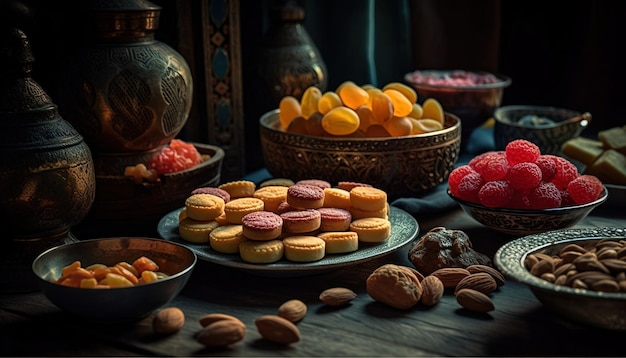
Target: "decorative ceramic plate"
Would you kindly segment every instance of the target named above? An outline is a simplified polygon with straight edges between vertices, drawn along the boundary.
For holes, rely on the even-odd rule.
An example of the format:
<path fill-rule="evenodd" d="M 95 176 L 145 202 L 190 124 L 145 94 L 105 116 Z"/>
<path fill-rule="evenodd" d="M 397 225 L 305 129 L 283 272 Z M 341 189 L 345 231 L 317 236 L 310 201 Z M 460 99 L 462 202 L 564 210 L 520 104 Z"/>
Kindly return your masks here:
<path fill-rule="evenodd" d="M 419 231 L 419 225 L 413 217 L 402 209 L 390 206 L 391 236 L 383 242 L 375 244 L 359 243 L 359 249 L 353 253 L 326 255 L 322 260 L 308 263 L 295 263 L 284 259 L 270 264 L 255 264 L 244 262 L 237 253 L 232 255 L 215 252 L 208 244 L 196 244 L 188 242 L 180 238 L 178 231 L 178 216 L 182 208 L 173 211 L 165 215 L 158 224 L 157 229 L 160 236 L 166 240 L 184 244 L 196 253 L 199 258 L 210 262 L 239 269 L 266 276 L 293 276 L 315 274 L 340 268 L 346 266 L 358 264 L 390 253 L 399 249 L 416 238 Z"/>

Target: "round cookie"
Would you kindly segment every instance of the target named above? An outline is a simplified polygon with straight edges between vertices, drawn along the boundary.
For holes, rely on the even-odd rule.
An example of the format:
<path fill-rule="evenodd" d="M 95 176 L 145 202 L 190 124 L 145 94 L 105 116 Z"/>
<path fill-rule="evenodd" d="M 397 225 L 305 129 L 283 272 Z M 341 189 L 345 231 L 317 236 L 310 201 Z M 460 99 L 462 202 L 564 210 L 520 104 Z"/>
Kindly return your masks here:
<path fill-rule="evenodd" d="M 323 189 L 332 187 L 331 186 L 331 184 L 327 181 L 319 179 L 304 179 L 296 182 L 295 184 L 299 184 L 312 185 L 317 186 Z"/>
<path fill-rule="evenodd" d="M 335 254 L 353 252 L 357 250 L 359 245 L 358 233 L 351 231 L 341 231 L 339 232 L 324 232 L 317 235 L 317 236 L 325 241 L 326 245 L 326 254 Z"/>
<path fill-rule="evenodd" d="M 276 212 L 279 204 L 286 201 L 287 195 L 288 187 L 284 186 L 266 186 L 256 190 L 253 195 L 253 197 L 263 200 L 264 204 L 264 211 Z"/>
<path fill-rule="evenodd" d="M 200 244 L 209 243 L 209 236 L 212 231 L 220 225 L 215 221 L 198 221 L 187 217 L 179 222 L 178 228 L 180 237 L 184 240 L 193 243 Z"/>
<path fill-rule="evenodd" d="M 282 213 L 280 216 L 283 220 L 283 232 L 294 234 L 309 233 L 318 230 L 321 224 L 321 215 L 319 211 L 315 209 L 307 209 L 305 210 L 295 210 Z"/>
<path fill-rule="evenodd" d="M 319 237 L 303 235 L 301 236 L 291 236 L 283 239 L 284 249 L 284 255 L 287 260 L 297 262 L 312 262 L 321 260 L 325 255 L 325 241 Z"/>
<path fill-rule="evenodd" d="M 194 189 L 191 193 L 191 195 L 198 194 L 211 194 L 220 197 L 224 200 L 225 203 L 231 200 L 230 194 L 226 191 L 222 189 L 215 187 L 201 187 Z"/>
<path fill-rule="evenodd" d="M 299 210 L 288 203 L 285 201 L 284 201 L 277 206 L 276 211 L 277 214 L 281 214 L 288 211 Z"/>
<path fill-rule="evenodd" d="M 242 218 L 247 214 L 258 211 L 262 211 L 264 208 L 264 203 L 261 199 L 249 197 L 241 198 L 233 199 L 225 204 L 224 211 L 226 217 L 226 221 L 231 224 L 242 224 Z"/>
<path fill-rule="evenodd" d="M 350 225 L 350 231 L 356 232 L 360 242 L 381 242 L 385 240 L 390 236 L 391 226 L 390 221 L 382 218 L 365 218 L 354 220 Z"/>
<path fill-rule="evenodd" d="M 351 207 L 354 208 L 366 211 L 376 211 L 381 210 L 385 208 L 387 204 L 387 196 L 386 192 L 380 189 L 372 187 L 354 187 L 350 192 Z"/>
<path fill-rule="evenodd" d="M 302 209 L 314 209 L 322 207 L 324 202 L 324 189 L 318 186 L 303 184 L 296 184 L 288 188 L 287 195 L 287 201 L 291 206 Z"/>
<path fill-rule="evenodd" d="M 358 187 L 372 187 L 372 185 L 364 183 L 347 181 L 339 181 L 337 187 L 338 188 L 348 191 L 348 192 L 352 190 L 353 188 Z"/>
<path fill-rule="evenodd" d="M 258 211 L 244 215 L 242 221 L 243 235 L 248 239 L 260 241 L 266 241 L 279 238 L 282 232 L 283 224 L 283 220 L 279 215 L 269 211 Z"/>
<path fill-rule="evenodd" d="M 364 210 L 352 207 L 349 210 L 352 215 L 353 220 L 367 218 L 372 217 L 376 217 L 386 219 L 388 219 L 388 215 L 389 209 L 387 204 L 384 208 L 377 210 Z"/>
<path fill-rule="evenodd" d="M 260 188 L 268 186 L 283 186 L 288 187 L 295 184 L 293 180 L 286 178 L 273 178 L 265 181 L 260 184 Z"/>
<path fill-rule="evenodd" d="M 212 249 L 218 252 L 228 254 L 235 254 L 239 252 L 239 244 L 247 239 L 243 235 L 242 225 L 222 225 L 215 228 L 209 235 L 209 242 Z"/>
<path fill-rule="evenodd" d="M 348 210 L 337 208 L 321 207 L 323 208 L 315 209 L 320 212 L 321 220 L 319 230 L 323 232 L 332 231 L 347 231 L 352 220 L 352 215 Z"/>
<path fill-rule="evenodd" d="M 240 243 L 239 248 L 239 253 L 242 260 L 251 263 L 272 263 L 282 259 L 284 252 L 284 245 L 282 240 L 274 240 L 264 241 L 246 240 Z"/>
<path fill-rule="evenodd" d="M 256 189 L 256 185 L 254 182 L 246 180 L 240 180 L 238 181 L 233 181 L 222 184 L 217 187 L 221 189 L 227 191 L 232 199 L 247 197 L 251 197 Z"/>
<path fill-rule="evenodd" d="M 337 188 L 328 188 L 324 190 L 324 200 L 323 207 L 328 207 L 346 209 L 346 210 L 350 209 L 351 204 L 350 195 L 349 191 L 343 189 Z"/>
<path fill-rule="evenodd" d="M 185 202 L 186 214 L 189 218 L 199 221 L 209 221 L 213 220 L 224 212 L 225 203 L 223 199 L 217 196 L 210 194 L 195 194 L 188 197 Z"/>

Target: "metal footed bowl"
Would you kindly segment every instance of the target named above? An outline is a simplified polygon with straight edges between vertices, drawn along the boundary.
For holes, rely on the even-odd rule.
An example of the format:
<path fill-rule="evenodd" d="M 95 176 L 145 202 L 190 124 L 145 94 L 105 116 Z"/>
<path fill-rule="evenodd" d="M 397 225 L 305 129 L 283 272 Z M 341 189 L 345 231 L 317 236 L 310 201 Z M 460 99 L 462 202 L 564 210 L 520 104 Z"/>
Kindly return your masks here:
<path fill-rule="evenodd" d="M 459 156 L 461 126 L 459 118 L 446 112 L 445 129 L 427 134 L 388 138 L 339 138 L 319 137 L 285 132 L 279 128 L 279 110 L 273 110 L 263 115 L 260 120 L 261 146 L 266 167 L 273 176 L 289 178 L 296 180 L 316 178 L 325 180 L 333 184 L 343 181 L 349 181 L 367 183 L 386 191 L 390 200 L 401 197 L 411 197 L 418 196 L 446 181 Z"/>

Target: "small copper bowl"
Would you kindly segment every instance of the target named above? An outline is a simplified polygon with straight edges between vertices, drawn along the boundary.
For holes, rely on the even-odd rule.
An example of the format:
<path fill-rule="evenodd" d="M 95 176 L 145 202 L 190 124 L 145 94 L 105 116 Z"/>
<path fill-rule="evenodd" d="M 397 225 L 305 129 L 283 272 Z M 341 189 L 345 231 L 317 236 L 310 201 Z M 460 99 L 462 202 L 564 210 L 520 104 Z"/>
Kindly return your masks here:
<path fill-rule="evenodd" d="M 376 138 L 338 138 L 320 137 L 284 132 L 280 127 L 278 110 L 273 110 L 260 117 L 260 132 L 262 152 L 267 169 L 275 177 L 282 177 L 297 180 L 318 178 L 336 184 L 341 181 L 349 181 L 367 183 L 386 191 L 389 199 L 418 196 L 446 181 L 458 158 L 460 150 L 460 119 L 452 114 L 446 113 L 445 126 L 443 130 L 431 133 L 400 137 Z"/>

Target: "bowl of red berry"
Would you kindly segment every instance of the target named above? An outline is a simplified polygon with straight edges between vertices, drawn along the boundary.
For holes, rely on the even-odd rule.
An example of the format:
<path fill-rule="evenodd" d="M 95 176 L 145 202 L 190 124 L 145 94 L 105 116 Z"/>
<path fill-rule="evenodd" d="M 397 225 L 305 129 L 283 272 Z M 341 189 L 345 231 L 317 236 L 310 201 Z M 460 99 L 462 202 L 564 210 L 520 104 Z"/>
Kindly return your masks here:
<path fill-rule="evenodd" d="M 467 164 L 456 167 L 449 175 L 448 180 L 450 197 L 457 202 L 466 213 L 481 224 L 506 234 L 520 236 L 567 228 L 573 226 L 588 215 L 591 211 L 606 201 L 608 196 L 608 190 L 597 177 L 580 173 L 575 165 L 566 158 L 549 154 L 542 154 L 538 147 L 531 142 L 521 139 L 509 143 L 503 151 L 492 151 L 483 153 L 471 159 Z"/>

